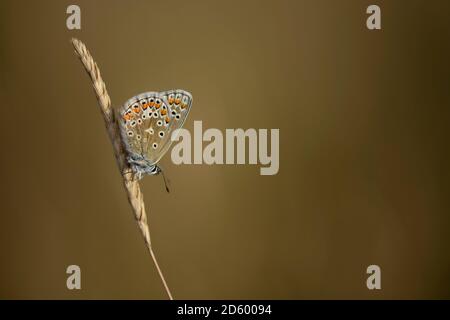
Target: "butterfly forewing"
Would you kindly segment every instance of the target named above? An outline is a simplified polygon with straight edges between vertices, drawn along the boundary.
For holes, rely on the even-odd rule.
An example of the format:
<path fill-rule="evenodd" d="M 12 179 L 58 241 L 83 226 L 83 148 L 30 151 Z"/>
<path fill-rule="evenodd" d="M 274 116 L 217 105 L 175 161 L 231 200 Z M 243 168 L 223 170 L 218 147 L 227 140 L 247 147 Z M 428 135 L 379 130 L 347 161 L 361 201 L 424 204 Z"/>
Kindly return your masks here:
<path fill-rule="evenodd" d="M 172 132 L 182 126 L 188 114 L 192 104 L 192 98 L 191 94 L 183 90 L 171 90 L 159 93 L 155 92 L 149 92 L 135 96 L 127 101 L 119 111 L 119 122 L 122 130 L 122 135 L 129 153 L 145 158 L 151 164 L 156 164 L 166 152 L 172 143 L 171 138 Z"/>

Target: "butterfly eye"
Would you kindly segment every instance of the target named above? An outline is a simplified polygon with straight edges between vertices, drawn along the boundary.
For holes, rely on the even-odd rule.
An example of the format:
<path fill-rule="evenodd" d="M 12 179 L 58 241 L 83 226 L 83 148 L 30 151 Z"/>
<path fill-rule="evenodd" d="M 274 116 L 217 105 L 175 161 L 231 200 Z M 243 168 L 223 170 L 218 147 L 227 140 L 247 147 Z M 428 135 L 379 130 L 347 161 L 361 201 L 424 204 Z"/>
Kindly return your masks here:
<path fill-rule="evenodd" d="M 160 131 L 159 134 L 160 137 L 163 137 L 164 136 L 164 132 L 162 131 Z"/>
<path fill-rule="evenodd" d="M 157 143 L 153 143 L 152 147 L 155 149 L 159 146 L 158 145 Z"/>
<path fill-rule="evenodd" d="M 176 116 L 177 121 L 178 120 L 180 119 L 180 115 L 178 113 Z"/>
<path fill-rule="evenodd" d="M 137 121 L 138 124 L 141 124 L 142 122 L 141 118 L 140 120 L 139 118 Z"/>
<path fill-rule="evenodd" d="M 161 126 L 162 125 L 162 121 L 160 120 L 158 120 L 157 123 L 158 126 Z"/>
<path fill-rule="evenodd" d="M 174 109 L 171 113 L 174 117 L 177 113 Z"/>
<path fill-rule="evenodd" d="M 133 132 L 131 131 L 129 131 L 127 132 L 128 136 L 132 137 L 133 136 Z"/>
<path fill-rule="evenodd" d="M 147 100 L 146 99 L 142 99 L 140 102 L 142 106 L 143 105 L 147 103 Z"/>

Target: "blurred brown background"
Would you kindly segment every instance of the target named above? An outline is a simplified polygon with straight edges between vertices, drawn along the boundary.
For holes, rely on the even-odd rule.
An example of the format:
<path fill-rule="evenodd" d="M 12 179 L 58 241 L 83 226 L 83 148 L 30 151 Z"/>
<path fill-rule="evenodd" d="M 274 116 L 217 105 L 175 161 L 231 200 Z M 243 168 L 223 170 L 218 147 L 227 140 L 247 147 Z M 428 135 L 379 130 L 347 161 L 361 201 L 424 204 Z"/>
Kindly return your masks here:
<path fill-rule="evenodd" d="M 88 298 L 165 299 L 165 295 L 129 207 L 91 84 L 69 42 L 72 36 L 84 41 L 99 64 L 114 105 L 118 106 L 141 91 L 183 88 L 194 94 L 193 108 L 185 126 L 192 131 L 194 120 L 203 120 L 203 128 L 280 128 L 280 172 L 274 176 L 260 176 L 258 165 L 172 165 L 169 153 L 162 161 L 172 182 L 172 194 L 165 193 L 162 177 L 146 177 L 143 184 L 153 242 L 160 263 L 176 298 L 234 299 L 450 298 L 449 171 L 450 21 L 448 1 L 42 1 L 7 1 L 0 3 L 0 96 L 4 121 L 0 127 L 2 138 L 0 228 L 0 298 Z M 66 290 L 66 266 L 77 263 L 82 269 L 82 291 Z M 382 11 L 382 31 L 369 31 L 366 27 L 366 7 L 378 3 Z M 369 291 L 366 287 L 366 268 L 373 263 L 382 268 L 382 291 Z M 67 5 L 77 3 L 81 8 L 81 31 L 66 30 Z"/>

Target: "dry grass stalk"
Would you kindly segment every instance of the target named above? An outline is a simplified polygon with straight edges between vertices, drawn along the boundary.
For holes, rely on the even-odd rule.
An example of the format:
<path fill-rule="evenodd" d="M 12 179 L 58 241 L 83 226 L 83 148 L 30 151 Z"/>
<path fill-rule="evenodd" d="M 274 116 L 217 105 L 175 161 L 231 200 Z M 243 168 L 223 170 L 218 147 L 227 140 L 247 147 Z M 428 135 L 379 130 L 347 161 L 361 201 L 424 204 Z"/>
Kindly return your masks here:
<path fill-rule="evenodd" d="M 73 38 L 72 43 L 78 56 L 79 57 L 92 81 L 94 89 L 104 120 L 111 142 L 112 142 L 115 156 L 118 166 L 123 178 L 123 183 L 127 193 L 128 199 L 145 241 L 146 246 L 150 254 L 167 293 L 170 299 L 173 300 L 170 290 L 159 266 L 151 245 L 149 230 L 143 197 L 138 181 L 134 177 L 134 175 L 126 160 L 126 154 L 117 122 L 115 120 L 115 114 L 111 105 L 111 101 L 102 78 L 98 67 L 84 44 L 80 41 Z"/>

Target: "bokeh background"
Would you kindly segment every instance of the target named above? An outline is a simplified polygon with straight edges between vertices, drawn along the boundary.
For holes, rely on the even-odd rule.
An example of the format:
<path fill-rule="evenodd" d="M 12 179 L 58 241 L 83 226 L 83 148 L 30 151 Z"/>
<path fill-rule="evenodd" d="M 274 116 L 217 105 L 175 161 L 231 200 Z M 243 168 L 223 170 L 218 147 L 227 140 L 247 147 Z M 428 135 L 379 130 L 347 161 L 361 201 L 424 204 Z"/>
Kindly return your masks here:
<path fill-rule="evenodd" d="M 91 84 L 69 42 L 72 36 L 84 41 L 97 61 L 115 106 L 143 91 L 183 88 L 193 93 L 194 105 L 184 127 L 193 130 L 193 120 L 203 120 L 203 128 L 280 128 L 280 172 L 274 176 L 260 176 L 258 165 L 173 165 L 168 155 L 161 161 L 172 181 L 172 194 L 166 194 L 161 177 L 146 177 L 143 186 L 154 248 L 176 299 L 365 299 L 450 298 L 449 171 L 450 41 L 449 1 L 441 1 L 155 1 L 6 1 L 0 2 L 0 98 L 3 117 L 2 126 L 0 230 L 0 298 L 39 299 L 165 299 L 164 292 L 130 210 Z M 72 263 L 82 267 L 82 291 L 69 291 L 66 287 L 66 267 Z M 382 9 L 382 31 L 369 31 L 366 27 L 366 7 L 377 3 Z M 66 29 L 66 6 L 77 3 L 81 8 L 82 30 L 72 31 Z M 366 268 L 375 263 L 382 269 L 382 291 L 366 289 Z"/>

